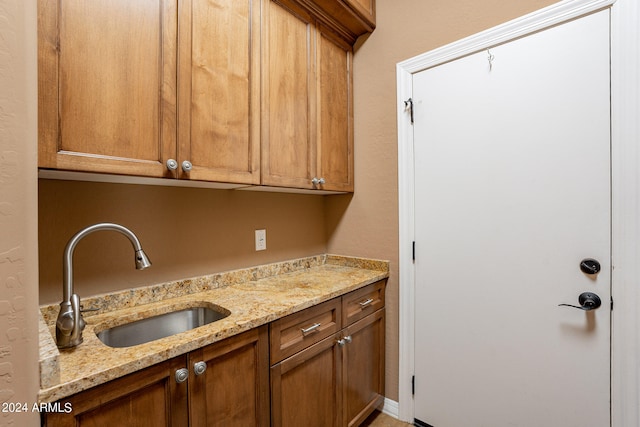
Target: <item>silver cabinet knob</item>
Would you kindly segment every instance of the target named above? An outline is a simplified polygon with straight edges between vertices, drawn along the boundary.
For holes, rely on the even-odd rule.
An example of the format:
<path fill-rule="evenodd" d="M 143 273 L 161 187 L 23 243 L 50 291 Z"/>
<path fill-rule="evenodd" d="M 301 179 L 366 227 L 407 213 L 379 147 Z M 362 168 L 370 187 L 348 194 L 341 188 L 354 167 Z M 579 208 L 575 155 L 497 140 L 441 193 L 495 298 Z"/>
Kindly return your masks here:
<path fill-rule="evenodd" d="M 188 379 L 189 375 L 188 369 L 184 368 L 182 368 L 175 371 L 175 379 L 177 383 L 182 383 L 186 381 Z"/>
<path fill-rule="evenodd" d="M 178 162 L 174 159 L 168 159 L 166 163 L 166 164 L 168 170 L 173 171 L 177 169 L 178 167 Z"/>
<path fill-rule="evenodd" d="M 345 336 L 341 339 L 339 339 L 335 342 L 339 345 L 337 346 L 343 347 L 343 346 L 352 342 L 352 338 L 349 334 L 348 336 Z"/>
<path fill-rule="evenodd" d="M 192 163 L 187 160 L 186 160 L 182 162 L 182 170 L 185 172 L 189 172 L 191 171 L 193 167 Z"/>
<path fill-rule="evenodd" d="M 311 181 L 314 186 L 316 186 L 320 185 L 325 184 L 325 180 L 324 178 L 320 178 L 314 177 Z"/>
<path fill-rule="evenodd" d="M 202 361 L 200 361 L 195 363 L 194 362 L 193 370 L 194 368 L 194 373 L 199 376 L 200 375 L 201 375 L 206 371 L 207 367 L 207 366 L 206 362 Z"/>

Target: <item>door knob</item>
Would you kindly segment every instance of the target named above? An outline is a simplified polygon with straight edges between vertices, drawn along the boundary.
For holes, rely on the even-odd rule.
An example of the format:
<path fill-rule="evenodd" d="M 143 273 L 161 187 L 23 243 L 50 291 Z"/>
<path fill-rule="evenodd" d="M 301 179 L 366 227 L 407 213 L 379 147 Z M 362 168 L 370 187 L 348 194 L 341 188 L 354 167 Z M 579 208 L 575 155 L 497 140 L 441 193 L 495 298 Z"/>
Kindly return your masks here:
<path fill-rule="evenodd" d="M 585 258 L 587 259 L 583 259 L 580 263 L 580 269 L 583 273 L 591 275 L 597 274 L 601 270 L 601 266 L 599 262 L 597 260 L 590 258 Z"/>
<path fill-rule="evenodd" d="M 578 301 L 581 306 L 577 306 L 569 304 L 559 304 L 559 306 L 566 306 L 580 309 L 586 311 L 594 310 L 601 306 L 601 299 L 597 294 L 589 292 L 584 292 L 579 295 Z"/>

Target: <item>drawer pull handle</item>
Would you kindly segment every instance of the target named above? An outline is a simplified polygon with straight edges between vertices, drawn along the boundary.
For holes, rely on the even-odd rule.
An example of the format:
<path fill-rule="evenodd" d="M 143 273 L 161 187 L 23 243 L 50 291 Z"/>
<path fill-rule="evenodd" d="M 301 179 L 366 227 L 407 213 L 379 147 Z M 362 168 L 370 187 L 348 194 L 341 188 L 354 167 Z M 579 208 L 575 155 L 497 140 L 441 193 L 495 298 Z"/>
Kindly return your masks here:
<path fill-rule="evenodd" d="M 321 326 L 321 323 L 316 323 L 306 328 L 301 328 L 301 331 L 303 335 L 305 335 L 315 331 Z"/>
<path fill-rule="evenodd" d="M 371 304 L 373 301 L 374 303 L 374 299 L 370 298 L 364 301 L 359 303 L 359 305 L 362 307 L 360 308 L 364 308 Z"/>

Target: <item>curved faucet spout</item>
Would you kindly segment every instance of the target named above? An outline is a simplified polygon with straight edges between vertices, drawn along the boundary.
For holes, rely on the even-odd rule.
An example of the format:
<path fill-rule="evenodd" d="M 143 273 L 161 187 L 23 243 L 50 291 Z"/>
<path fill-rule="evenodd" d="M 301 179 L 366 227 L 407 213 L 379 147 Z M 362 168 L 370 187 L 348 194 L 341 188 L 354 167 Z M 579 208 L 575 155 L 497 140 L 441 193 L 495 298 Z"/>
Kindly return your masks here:
<path fill-rule="evenodd" d="M 70 239 L 65 248 L 63 259 L 63 300 L 60 305 L 60 310 L 56 324 L 56 339 L 58 348 L 66 348 L 78 346 L 82 341 L 82 331 L 85 325 L 81 313 L 79 305 L 79 298 L 73 291 L 73 256 L 74 250 L 79 241 L 88 235 L 96 231 L 105 230 L 116 231 L 124 235 L 130 240 L 135 252 L 135 263 L 136 269 L 141 270 L 150 267 L 151 263 L 141 246 L 137 237 L 132 231 L 125 227 L 114 223 L 99 223 L 87 227 L 78 232 Z"/>

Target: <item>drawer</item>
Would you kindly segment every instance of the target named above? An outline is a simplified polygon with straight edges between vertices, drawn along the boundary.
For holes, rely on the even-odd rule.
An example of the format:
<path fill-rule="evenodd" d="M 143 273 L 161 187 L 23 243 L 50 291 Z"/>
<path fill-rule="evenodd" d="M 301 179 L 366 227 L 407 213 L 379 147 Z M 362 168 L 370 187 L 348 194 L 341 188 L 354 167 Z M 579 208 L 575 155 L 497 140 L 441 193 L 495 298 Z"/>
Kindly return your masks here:
<path fill-rule="evenodd" d="M 385 281 L 384 280 L 372 284 L 347 294 L 342 297 L 342 304 L 343 308 L 342 315 L 342 320 L 343 328 L 384 307 L 385 303 L 384 295 L 385 287 Z"/>
<path fill-rule="evenodd" d="M 277 320 L 270 324 L 270 361 L 272 365 L 292 355 L 321 340 L 338 332 L 341 328 L 341 298 L 336 298 Z"/>

